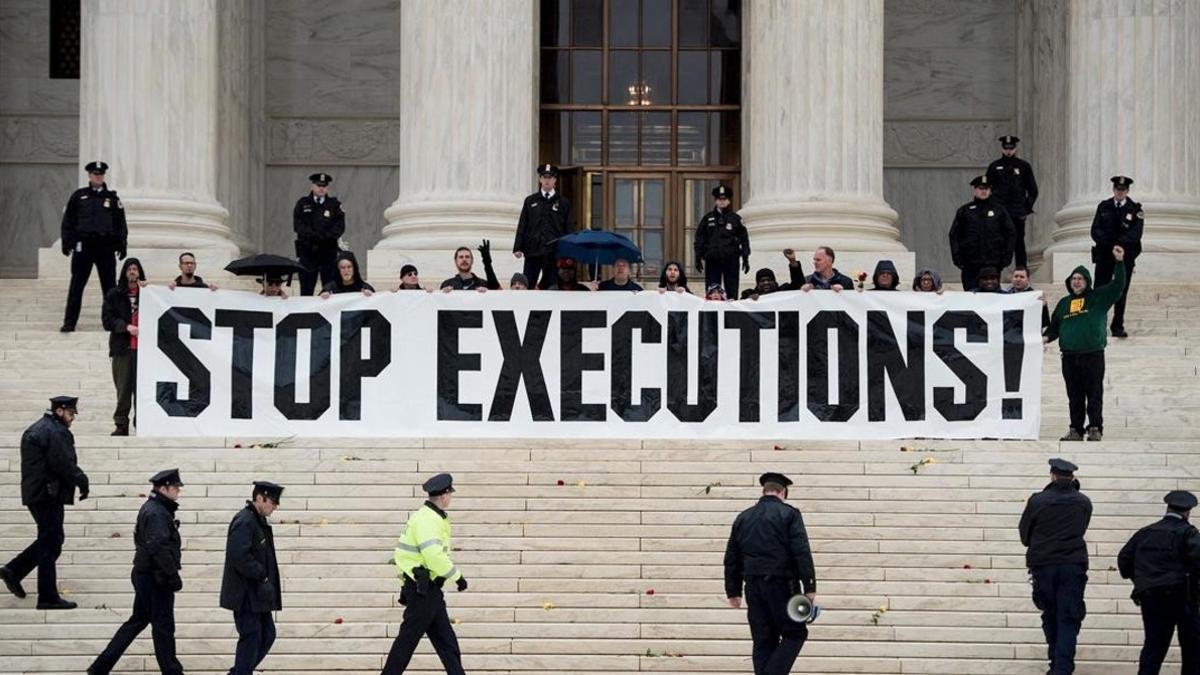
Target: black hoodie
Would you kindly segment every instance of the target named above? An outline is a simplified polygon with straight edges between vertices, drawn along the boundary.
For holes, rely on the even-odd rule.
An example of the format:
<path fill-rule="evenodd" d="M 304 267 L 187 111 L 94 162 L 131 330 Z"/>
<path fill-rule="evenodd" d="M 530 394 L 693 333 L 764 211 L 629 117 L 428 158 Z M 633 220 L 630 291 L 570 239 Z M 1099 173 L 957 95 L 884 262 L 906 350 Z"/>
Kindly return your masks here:
<path fill-rule="evenodd" d="M 140 289 L 131 296 L 126 278 L 126 274 L 130 266 L 136 264 L 138 268 L 140 282 L 146 280 L 144 268 L 137 258 L 129 257 L 124 261 L 117 280 L 117 284 L 105 294 L 101 312 L 102 324 L 105 330 L 110 331 L 109 346 L 109 356 L 112 357 L 132 352 L 131 337 L 127 327 L 134 322 L 134 316 L 139 299 Z"/>
<path fill-rule="evenodd" d="M 894 291 L 898 290 L 899 284 L 899 277 L 898 272 L 893 262 L 885 259 L 878 262 L 876 266 L 872 277 L 873 291 Z M 885 272 L 890 273 L 892 277 L 892 282 L 890 286 L 880 286 L 879 276 Z"/>
<path fill-rule="evenodd" d="M 373 286 L 363 280 L 356 257 L 351 251 L 344 251 L 338 254 L 335 266 L 335 279 L 324 286 L 323 291 L 333 294 L 346 293 L 360 293 L 365 290 L 375 292 Z M 353 276 L 350 284 L 344 283 L 337 268 L 342 260 L 347 260 L 351 262 L 353 270 Z"/>

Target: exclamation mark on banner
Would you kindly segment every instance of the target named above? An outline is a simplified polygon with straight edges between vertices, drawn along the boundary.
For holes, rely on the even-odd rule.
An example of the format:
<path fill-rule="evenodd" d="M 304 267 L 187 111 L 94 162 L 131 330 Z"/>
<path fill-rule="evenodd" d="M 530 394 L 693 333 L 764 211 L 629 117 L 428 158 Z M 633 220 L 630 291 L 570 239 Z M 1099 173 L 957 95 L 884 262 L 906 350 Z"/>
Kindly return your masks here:
<path fill-rule="evenodd" d="M 1023 359 L 1025 348 L 1023 333 L 1025 310 L 1005 310 L 1003 314 L 1003 358 L 1005 394 L 1019 394 Z M 1002 398 L 1002 419 L 1021 419 L 1023 411 L 1023 399 L 1018 396 Z"/>

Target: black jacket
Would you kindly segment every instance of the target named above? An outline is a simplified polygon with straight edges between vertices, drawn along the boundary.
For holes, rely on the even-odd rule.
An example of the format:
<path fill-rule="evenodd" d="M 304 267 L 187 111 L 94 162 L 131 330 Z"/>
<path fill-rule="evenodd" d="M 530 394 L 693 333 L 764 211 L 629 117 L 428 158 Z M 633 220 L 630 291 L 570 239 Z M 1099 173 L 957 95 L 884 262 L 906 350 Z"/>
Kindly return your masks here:
<path fill-rule="evenodd" d="M 97 192 L 88 185 L 75 191 L 69 199 L 63 214 L 61 225 L 62 247 L 64 253 L 69 253 L 80 242 L 114 246 L 118 250 L 123 252 L 126 248 L 127 236 L 127 224 L 124 210 L 118 195 L 104 184 Z"/>
<path fill-rule="evenodd" d="M 209 288 L 208 284 L 198 275 L 193 275 L 193 284 L 182 284 L 182 275 L 175 277 L 174 282 L 176 287 L 185 288 L 196 288 L 205 289 Z"/>
<path fill-rule="evenodd" d="M 695 259 L 699 261 L 722 260 L 741 258 L 748 258 L 751 252 L 747 231 L 739 214 L 731 209 L 724 211 L 715 208 L 700 218 L 695 235 L 694 246 Z"/>
<path fill-rule="evenodd" d="M 174 518 L 179 504 L 153 491 L 139 511 L 134 532 L 135 555 L 133 561 L 134 572 L 148 572 L 153 574 L 156 581 L 159 585 L 171 586 L 178 581 L 181 564 L 181 539 L 179 531 L 179 521 Z"/>
<path fill-rule="evenodd" d="M 805 592 L 816 592 L 815 570 L 806 531 L 800 511 L 774 496 L 762 496 L 756 505 L 744 511 L 735 519 L 724 557 L 725 588 L 727 597 L 741 597 L 743 579 L 756 576 L 778 577 L 802 581 Z"/>
<path fill-rule="evenodd" d="M 1138 600 L 1148 591 L 1158 590 L 1185 593 L 1189 579 L 1194 582 L 1200 575 L 1200 531 L 1177 514 L 1169 513 L 1159 521 L 1136 532 L 1118 553 L 1118 569 L 1122 578 L 1134 580 L 1133 599 Z"/>
<path fill-rule="evenodd" d="M 1027 547 L 1026 564 L 1028 568 L 1062 564 L 1081 564 L 1086 570 L 1088 565 L 1088 552 L 1084 538 L 1092 512 L 1092 504 L 1087 497 L 1069 482 L 1053 481 L 1042 491 L 1034 494 L 1028 499 L 1019 523 L 1020 540 Z"/>
<path fill-rule="evenodd" d="M 1128 266 L 1141 251 L 1141 242 L 1144 226 L 1144 217 L 1141 204 L 1127 198 L 1122 206 L 1118 207 L 1114 199 L 1110 198 L 1099 203 L 1091 227 L 1091 237 L 1096 244 L 1094 258 L 1106 256 L 1112 258 L 1112 246 L 1121 245 L 1125 250 L 1125 260 Z"/>
<path fill-rule="evenodd" d="M 89 487 L 88 477 L 78 466 L 73 434 L 59 418 L 48 412 L 24 432 L 21 439 L 21 483 L 22 504 L 26 506 L 43 503 L 73 504 L 76 486 L 81 491 L 81 499 L 87 494 Z"/>
<path fill-rule="evenodd" d="M 958 209 L 949 233 L 949 242 L 954 266 L 961 268 L 971 266 L 992 266 L 999 270 L 1005 268 L 1012 260 L 1015 243 L 1015 230 L 1012 220 L 1007 211 L 996 199 L 980 200 L 976 199 Z"/>
<path fill-rule="evenodd" d="M 326 196 L 323 203 L 319 204 L 310 192 L 296 202 L 293 213 L 293 225 L 296 238 L 296 251 L 298 256 L 303 251 L 325 248 L 336 247 L 339 239 L 345 232 L 345 213 L 338 199 L 332 196 Z"/>
<path fill-rule="evenodd" d="M 804 279 L 805 284 L 812 284 L 815 290 L 831 290 L 833 285 L 840 285 L 845 290 L 851 290 L 855 288 L 855 281 L 849 277 L 841 273 L 834 267 L 833 274 L 828 280 L 824 279 L 815 271 Z"/>
<path fill-rule="evenodd" d="M 513 252 L 520 252 L 524 255 L 537 257 L 554 255 L 556 248 L 555 240 L 571 232 L 571 203 L 557 191 L 549 199 L 545 198 L 542 192 L 538 191 L 525 198 L 520 215 L 514 241 Z"/>
<path fill-rule="evenodd" d="M 101 310 L 102 327 L 109 332 L 109 356 L 112 357 L 132 352 L 131 338 L 127 328 L 133 321 L 134 302 L 140 301 L 140 287 L 135 301 L 131 301 L 125 274 L 131 265 L 137 264 L 139 269 L 139 279 L 145 280 L 143 268 L 137 258 L 127 258 L 124 263 L 118 276 L 116 285 L 105 294 Z"/>
<path fill-rule="evenodd" d="M 444 289 L 448 287 L 453 290 L 476 290 L 479 288 L 485 288 L 489 290 L 500 290 L 501 287 L 498 280 L 492 277 L 485 281 L 473 273 L 470 278 L 464 279 L 457 274 L 441 283 L 440 289 Z"/>
<path fill-rule="evenodd" d="M 1026 161 L 1018 157 L 1002 157 L 991 163 L 986 172 L 989 182 L 993 185 L 992 196 L 1002 204 L 1012 217 L 1021 218 L 1033 213 L 1033 208 L 1038 196 L 1038 188 L 1031 165 Z"/>
<path fill-rule="evenodd" d="M 754 287 L 742 291 L 740 296 L 743 300 L 776 292 L 798 290 L 803 286 L 806 281 L 802 267 L 798 261 L 794 264 L 789 264 L 789 272 L 790 278 L 789 282 L 776 286 L 770 290 L 763 290 L 758 284 L 758 280 L 768 276 L 772 281 L 776 281 L 775 272 L 769 268 L 760 268 L 755 275 L 756 283 Z"/>
<path fill-rule="evenodd" d="M 280 580 L 272 529 L 265 518 L 259 515 L 252 503 L 247 502 L 247 506 L 236 514 L 230 524 L 227 536 L 224 567 L 220 595 L 220 604 L 222 608 L 238 611 L 242 609 L 244 601 L 249 600 L 249 610 L 256 612 L 278 611 L 282 608 Z"/>

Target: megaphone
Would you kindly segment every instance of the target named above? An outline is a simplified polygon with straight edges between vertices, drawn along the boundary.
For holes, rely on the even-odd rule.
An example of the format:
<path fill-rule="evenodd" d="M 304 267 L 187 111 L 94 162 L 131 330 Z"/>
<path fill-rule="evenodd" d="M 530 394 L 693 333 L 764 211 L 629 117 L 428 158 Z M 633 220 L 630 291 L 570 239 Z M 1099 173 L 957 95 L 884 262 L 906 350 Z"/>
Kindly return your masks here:
<path fill-rule="evenodd" d="M 803 584 L 801 584 L 800 591 L 791 597 L 787 604 L 787 615 L 793 622 L 806 624 L 814 622 L 819 616 L 821 612 L 821 608 L 810 600 L 804 593 Z"/>

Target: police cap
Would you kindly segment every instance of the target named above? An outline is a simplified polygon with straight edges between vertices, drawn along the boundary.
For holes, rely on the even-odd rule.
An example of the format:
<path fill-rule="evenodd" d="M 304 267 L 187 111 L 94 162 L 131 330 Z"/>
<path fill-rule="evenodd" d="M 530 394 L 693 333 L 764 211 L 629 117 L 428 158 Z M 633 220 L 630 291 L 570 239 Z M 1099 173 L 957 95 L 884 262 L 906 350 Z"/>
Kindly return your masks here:
<path fill-rule="evenodd" d="M 719 185 L 713 189 L 712 194 L 714 198 L 731 198 L 731 190 L 727 186 Z"/>
<path fill-rule="evenodd" d="M 1196 496 L 1190 492 L 1182 490 L 1173 490 L 1166 494 L 1163 501 L 1171 508 L 1179 510 L 1189 510 L 1193 508 L 1197 505 L 1198 501 Z"/>
<path fill-rule="evenodd" d="M 998 139 L 1002 145 L 1002 147 L 1008 149 L 1016 147 L 1020 140 L 1018 137 L 1011 135 L 1006 135 L 998 138 Z"/>
<path fill-rule="evenodd" d="M 256 495 L 261 494 L 277 505 L 279 504 L 284 487 L 268 481 L 254 481 L 254 487 L 252 495 Z"/>
<path fill-rule="evenodd" d="M 429 479 L 423 484 L 422 489 L 430 496 L 438 496 L 447 493 L 452 493 L 455 491 L 453 487 L 453 479 L 450 473 L 442 473 L 434 476 Z"/>
<path fill-rule="evenodd" d="M 50 409 L 53 410 L 60 408 L 66 408 L 76 412 L 78 397 L 62 395 L 63 396 L 57 396 L 50 399 Z"/>
<path fill-rule="evenodd" d="M 309 176 L 310 182 L 316 185 L 324 187 L 333 182 L 333 177 L 329 174 L 321 172 L 323 173 L 315 173 Z"/>
<path fill-rule="evenodd" d="M 793 481 L 781 473 L 772 472 L 768 472 L 761 475 L 759 479 L 760 485 L 764 485 L 769 482 L 779 484 L 786 488 L 792 485 Z"/>
<path fill-rule="evenodd" d="M 1060 458 L 1051 458 L 1048 463 L 1051 468 L 1051 472 L 1057 475 L 1072 475 L 1078 468 L 1076 464 Z"/>
<path fill-rule="evenodd" d="M 557 166 L 548 163 L 539 165 L 536 170 L 539 176 L 550 176 L 557 177 L 559 174 L 559 170 Z"/>
<path fill-rule="evenodd" d="M 971 187 L 983 188 L 987 188 L 991 189 L 992 185 L 986 175 L 980 175 L 972 179 L 970 183 Z"/>
<path fill-rule="evenodd" d="M 1110 178 L 1111 181 L 1116 188 L 1127 189 L 1133 184 L 1134 180 L 1126 176 L 1117 175 Z"/>
<path fill-rule="evenodd" d="M 173 468 L 160 471 L 150 478 L 150 482 L 156 487 L 170 486 L 183 486 L 180 474 L 178 468 Z"/>
<path fill-rule="evenodd" d="M 102 161 L 96 160 L 98 161 L 92 161 L 85 165 L 85 171 L 90 174 L 93 173 L 104 175 L 107 171 L 110 165 Z"/>

